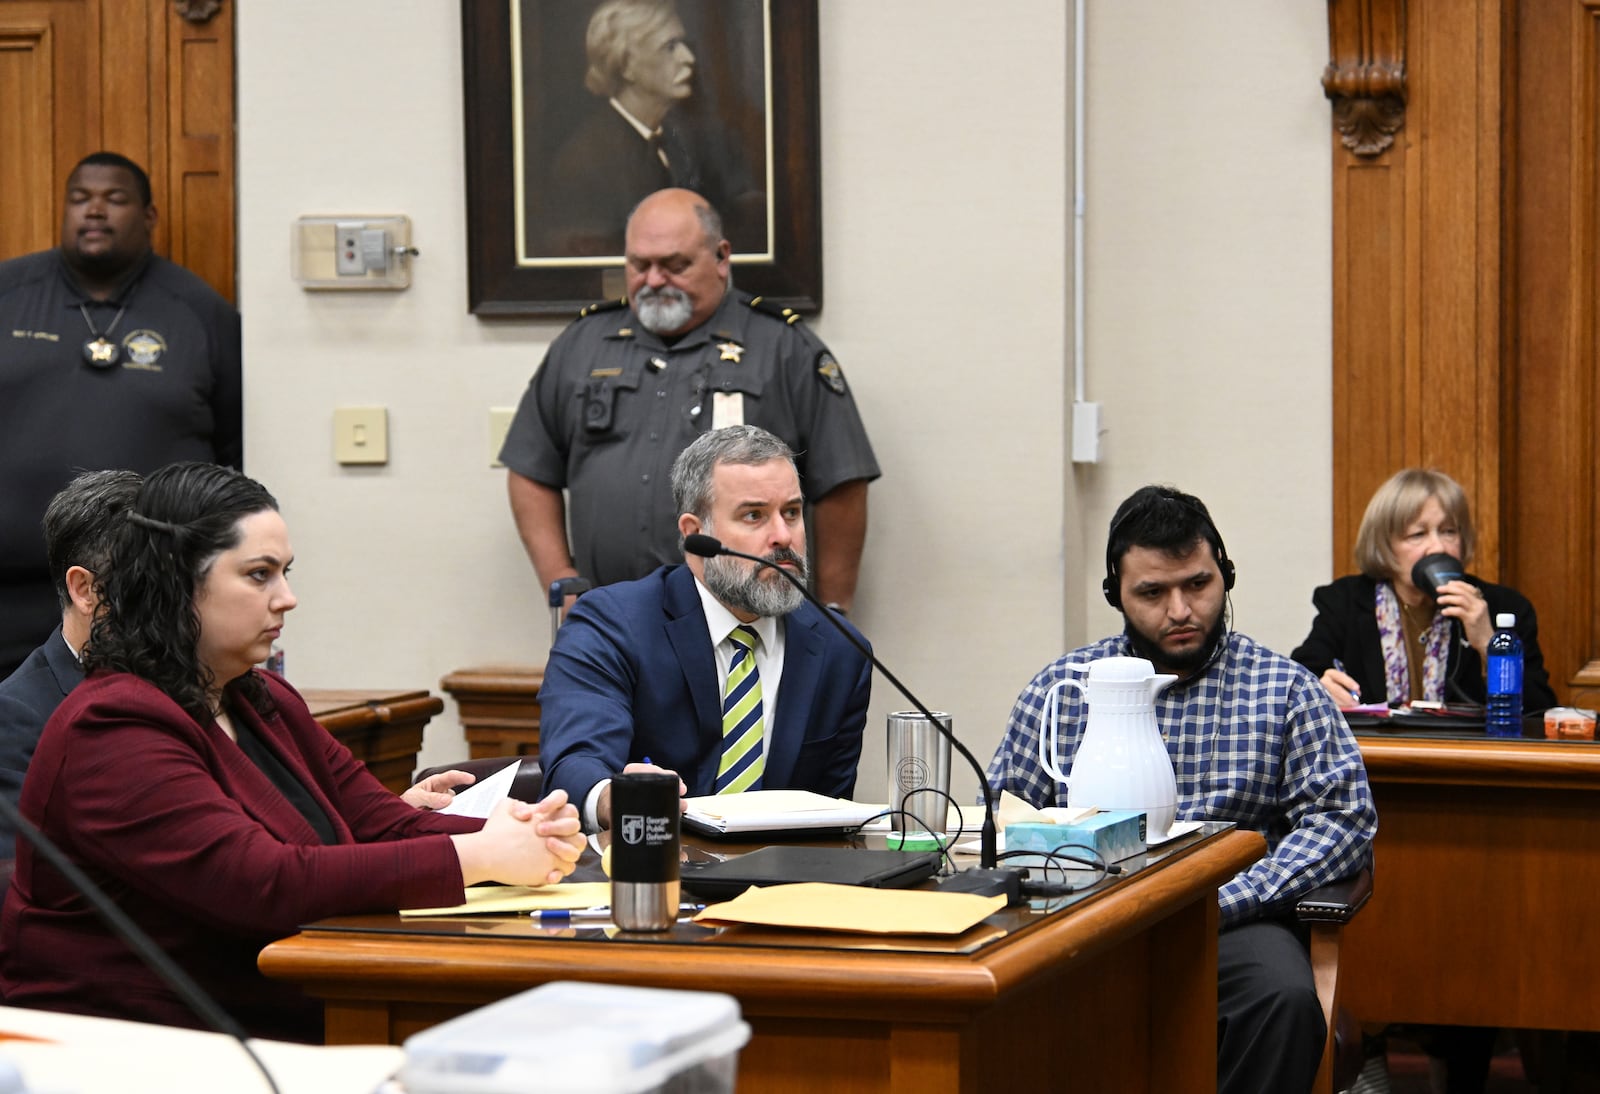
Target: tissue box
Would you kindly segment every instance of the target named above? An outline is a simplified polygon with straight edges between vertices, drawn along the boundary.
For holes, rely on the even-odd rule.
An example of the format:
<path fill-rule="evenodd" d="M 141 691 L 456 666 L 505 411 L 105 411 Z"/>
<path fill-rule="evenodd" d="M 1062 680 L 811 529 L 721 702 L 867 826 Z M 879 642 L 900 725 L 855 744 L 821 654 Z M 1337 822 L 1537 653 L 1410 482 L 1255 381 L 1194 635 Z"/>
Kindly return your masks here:
<path fill-rule="evenodd" d="M 1066 825 L 1028 822 L 1008 824 L 1005 829 L 1005 848 L 1008 853 L 1018 850 L 1048 852 L 1076 847 L 1095 851 L 1109 864 L 1143 853 L 1147 850 L 1146 814 L 1142 811 L 1126 810 L 1106 810 Z M 1050 861 L 1041 856 L 1007 860 L 1007 865 L 1044 866 Z"/>

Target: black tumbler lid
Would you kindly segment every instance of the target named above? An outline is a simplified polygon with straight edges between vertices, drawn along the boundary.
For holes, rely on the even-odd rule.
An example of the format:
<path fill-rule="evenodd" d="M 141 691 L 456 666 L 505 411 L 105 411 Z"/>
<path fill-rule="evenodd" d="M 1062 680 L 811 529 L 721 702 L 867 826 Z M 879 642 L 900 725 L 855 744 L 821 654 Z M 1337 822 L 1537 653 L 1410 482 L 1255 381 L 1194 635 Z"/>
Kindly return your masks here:
<path fill-rule="evenodd" d="M 619 774 L 613 778 L 610 788 L 611 822 L 611 860 L 613 880 L 632 882 L 662 882 L 675 880 L 679 877 L 680 804 L 678 775 L 670 772 L 636 772 Z"/>

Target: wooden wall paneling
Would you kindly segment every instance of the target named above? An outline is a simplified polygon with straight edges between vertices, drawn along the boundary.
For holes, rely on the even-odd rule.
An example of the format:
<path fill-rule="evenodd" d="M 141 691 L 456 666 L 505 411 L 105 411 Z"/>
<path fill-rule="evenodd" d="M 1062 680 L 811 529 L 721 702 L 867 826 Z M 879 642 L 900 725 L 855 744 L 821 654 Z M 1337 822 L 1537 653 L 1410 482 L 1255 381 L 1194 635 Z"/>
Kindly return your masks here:
<path fill-rule="evenodd" d="M 0 95 L 7 108 L 0 114 L 0 148 L 8 161 L 14 151 L 19 158 L 7 165 L 5 200 L 0 205 L 0 258 L 12 257 L 56 244 L 62 209 L 62 183 L 85 146 L 97 138 L 103 120 L 98 80 L 93 77 L 100 62 L 100 0 L 0 0 L 0 64 L 13 74 L 3 78 L 19 89 L 26 85 L 27 110 L 13 110 L 11 104 L 25 101 Z M 28 189 L 10 190 L 14 176 L 24 181 Z"/>
<path fill-rule="evenodd" d="M 203 278 L 231 301 L 236 295 L 234 251 L 236 242 L 233 95 L 233 5 L 223 5 L 209 18 L 181 19 L 169 5 L 162 5 L 170 32 L 164 57 L 168 91 L 165 124 L 167 139 L 165 160 L 171 191 L 169 198 L 174 214 L 169 256 Z"/>
<path fill-rule="evenodd" d="M 1503 148 L 1505 140 L 1504 77 L 1507 57 L 1504 42 L 1517 0 L 1480 0 L 1476 8 L 1476 40 L 1462 43 L 1461 62 L 1473 70 L 1473 172 L 1475 311 L 1477 320 L 1475 356 L 1477 427 L 1472 436 L 1459 437 L 1457 443 L 1476 456 L 1476 489 L 1495 502 L 1492 510 L 1475 504 L 1474 519 L 1480 535 L 1473 565 L 1481 576 L 1505 578 L 1504 540 L 1506 483 L 1504 453 L 1510 442 L 1515 421 L 1505 414 L 1512 403 L 1501 396 L 1510 370 L 1505 352 L 1503 299 L 1505 289 L 1503 236 L 1508 215 L 1503 204 Z M 1485 525 L 1495 529 L 1490 537 L 1482 530 Z"/>
<path fill-rule="evenodd" d="M 56 184 L 51 172 L 54 30 L 47 20 L 36 15 L 24 16 L 12 6 L 0 5 L 0 103 L 6 104 L 4 117 L 0 119 L 0 191 L 15 208 L 15 215 L 0 218 L 0 260 L 48 247 L 52 242 L 57 226 L 50 216 Z"/>
<path fill-rule="evenodd" d="M 1559 695 L 1600 696 L 1600 504 L 1600 447 L 1595 440 L 1600 353 L 1594 316 L 1600 308 L 1600 180 L 1600 0 L 1412 0 L 1329 0 L 1331 61 L 1324 83 L 1334 101 L 1334 543 L 1336 571 L 1347 568 L 1351 542 L 1371 486 L 1401 465 L 1432 463 L 1458 477 L 1472 496 L 1480 540 L 1473 572 L 1521 588 L 1540 610 L 1541 643 Z M 1394 144 L 1352 142 L 1345 96 L 1376 95 L 1390 87 L 1390 113 L 1368 108 L 1364 117 L 1398 119 Z M 1403 193 L 1398 220 L 1394 191 L 1373 183 L 1382 170 L 1395 177 Z"/>
<path fill-rule="evenodd" d="M 64 183 L 73 165 L 86 153 L 104 149 L 126 154 L 150 171 L 159 218 L 153 241 L 156 250 L 193 270 L 231 301 L 235 296 L 235 221 L 233 4 L 205 0 L 0 0 L 0 191 L 0 259 L 56 245 Z"/>
<path fill-rule="evenodd" d="M 1493 579 L 1499 572 L 1500 510 L 1500 257 L 1499 156 L 1501 0 L 1475 0 L 1466 19 L 1461 5 L 1415 0 L 1329 0 L 1332 60 L 1323 84 L 1335 101 L 1335 305 L 1334 572 L 1347 572 L 1356 529 L 1373 488 L 1402 465 L 1438 465 L 1459 479 L 1472 496 L 1481 538 L 1475 570 Z M 1339 94 L 1383 95 L 1405 104 L 1394 144 L 1388 148 L 1351 146 Z M 1386 165 L 1397 178 L 1382 200 L 1350 201 L 1352 179 L 1360 168 Z M 1385 282 L 1372 271 L 1399 270 L 1399 278 Z M 1340 252 L 1365 255 L 1361 262 L 1342 260 Z"/>
<path fill-rule="evenodd" d="M 100 53 L 103 60 L 99 69 L 100 94 L 104 105 L 104 119 L 97 141 L 78 150 L 73 162 L 83 155 L 101 149 L 120 153 L 139 163 L 151 174 L 158 209 L 163 211 L 164 187 L 150 155 L 153 149 L 150 116 L 163 84 L 152 80 L 149 65 L 151 42 L 149 7 L 159 0 L 145 0 L 135 3 L 96 0 L 100 11 Z M 165 226 L 158 222 L 154 243 L 157 250 L 165 254 Z"/>
<path fill-rule="evenodd" d="M 43 0 L 57 33 L 55 37 L 56 96 L 52 106 L 52 124 L 54 169 L 50 208 L 53 228 L 48 244 L 57 243 L 64 206 L 64 184 L 74 165 L 88 151 L 101 147 L 106 108 L 100 71 L 103 59 L 102 40 L 103 0 Z"/>
<path fill-rule="evenodd" d="M 1403 460 L 1405 294 L 1406 182 L 1408 162 L 1405 0 L 1329 0 L 1330 60 L 1323 76 L 1324 89 L 1333 104 L 1333 425 L 1335 458 L 1332 494 L 1335 573 L 1348 571 L 1357 527 L 1371 491 Z"/>
<path fill-rule="evenodd" d="M 1600 62 L 1600 3 L 1551 0 L 1519 7 L 1514 28 L 1516 62 L 1508 66 L 1508 128 L 1517 134 L 1505 164 L 1508 217 L 1507 275 L 1514 287 L 1507 295 L 1508 325 L 1514 324 L 1514 337 L 1508 339 L 1505 402 L 1513 422 L 1506 452 L 1507 578 L 1531 598 L 1540 614 L 1541 647 L 1560 694 L 1576 681 L 1582 667 L 1600 655 L 1600 626 L 1596 620 L 1596 450 L 1594 441 L 1597 352 L 1595 339 L 1597 195 L 1595 157 L 1600 154 L 1600 104 L 1595 75 Z"/>
<path fill-rule="evenodd" d="M 1404 236 L 1405 148 L 1401 141 L 1375 160 L 1364 160 L 1336 147 L 1334 241 L 1333 408 L 1336 458 L 1334 470 L 1334 564 L 1336 573 L 1349 572 L 1360 517 L 1373 490 L 1403 461 L 1401 410 L 1404 406 L 1404 249 L 1396 242 Z"/>
<path fill-rule="evenodd" d="M 1404 463 L 1438 466 L 1460 480 L 1472 499 L 1479 540 L 1473 571 L 1493 580 L 1499 576 L 1500 477 L 1499 210 L 1498 2 L 1477 0 L 1473 18 L 1463 18 L 1460 4 L 1414 3 L 1407 14 L 1413 74 L 1407 120 L 1416 164 L 1408 175 L 1407 292 L 1408 302 Z"/>
<path fill-rule="evenodd" d="M 1600 347 L 1596 316 L 1600 314 L 1600 279 L 1595 272 L 1600 257 L 1600 180 L 1597 176 L 1597 158 L 1600 154 L 1600 25 L 1600 8 L 1591 2 L 1583 7 L 1580 32 L 1574 36 L 1574 45 L 1583 48 L 1578 70 L 1582 75 L 1582 129 L 1574 132 L 1580 137 L 1575 164 L 1581 166 L 1582 249 L 1573 265 L 1585 279 L 1578 351 L 1574 356 L 1574 380 L 1582 395 L 1566 406 L 1575 439 L 1577 487 L 1568 497 L 1579 518 L 1569 541 L 1576 565 L 1572 568 L 1585 579 L 1574 607 L 1577 654 L 1570 679 L 1574 703 L 1581 694 L 1586 706 L 1600 706 L 1600 497 L 1600 437 L 1600 416 L 1595 413 L 1600 387 Z"/>

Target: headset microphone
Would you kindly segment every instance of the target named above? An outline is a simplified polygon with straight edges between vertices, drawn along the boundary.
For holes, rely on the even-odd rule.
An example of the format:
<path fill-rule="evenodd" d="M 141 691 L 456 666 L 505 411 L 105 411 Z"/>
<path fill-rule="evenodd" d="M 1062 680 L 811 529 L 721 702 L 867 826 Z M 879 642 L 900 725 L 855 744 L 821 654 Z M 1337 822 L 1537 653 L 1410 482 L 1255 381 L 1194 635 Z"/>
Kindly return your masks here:
<path fill-rule="evenodd" d="M 1106 558 L 1106 575 L 1102 583 L 1102 593 L 1107 603 L 1116 610 L 1122 610 L 1118 563 L 1121 552 L 1116 551 L 1118 530 L 1138 513 L 1146 512 L 1151 502 L 1157 501 L 1174 503 L 1183 507 L 1199 518 L 1203 525 L 1200 534 L 1211 546 L 1224 584 L 1224 592 L 1230 592 L 1236 584 L 1236 569 L 1228 554 L 1219 530 L 1200 500 L 1168 487 L 1146 487 L 1125 501 L 1108 530 Z M 1137 504 L 1130 504 L 1143 493 L 1150 495 Z"/>

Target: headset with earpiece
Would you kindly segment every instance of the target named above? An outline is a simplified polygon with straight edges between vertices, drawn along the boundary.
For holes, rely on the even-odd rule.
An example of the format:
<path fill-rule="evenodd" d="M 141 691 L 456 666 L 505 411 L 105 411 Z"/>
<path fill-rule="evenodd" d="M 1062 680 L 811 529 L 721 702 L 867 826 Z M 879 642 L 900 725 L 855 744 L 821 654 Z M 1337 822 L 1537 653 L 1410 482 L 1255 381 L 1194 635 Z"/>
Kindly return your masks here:
<path fill-rule="evenodd" d="M 1148 487 L 1139 492 L 1148 496 L 1130 498 L 1109 528 L 1106 555 L 1106 576 L 1102 584 L 1102 592 L 1108 604 L 1115 609 L 1121 611 L 1120 577 L 1117 567 L 1118 558 L 1123 551 L 1117 551 L 1117 533 L 1135 514 L 1147 512 L 1151 504 L 1160 502 L 1175 503 L 1182 506 L 1200 518 L 1202 525 L 1201 535 L 1211 546 L 1223 580 L 1225 593 L 1235 586 L 1236 575 L 1235 566 L 1229 558 L 1220 533 L 1203 504 L 1197 499 L 1170 488 L 1162 487 Z"/>

